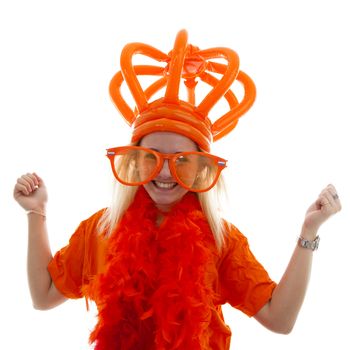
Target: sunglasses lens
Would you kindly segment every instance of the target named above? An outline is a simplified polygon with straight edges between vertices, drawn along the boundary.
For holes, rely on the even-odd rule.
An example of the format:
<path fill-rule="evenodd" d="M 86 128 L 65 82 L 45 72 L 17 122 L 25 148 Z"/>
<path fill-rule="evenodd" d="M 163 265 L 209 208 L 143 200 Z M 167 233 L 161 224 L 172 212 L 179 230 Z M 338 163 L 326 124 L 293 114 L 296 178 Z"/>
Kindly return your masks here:
<path fill-rule="evenodd" d="M 131 149 L 127 149 L 121 150 L 115 155 L 114 160 L 114 169 L 116 174 L 119 179 L 126 184 L 131 185 L 136 185 L 150 181 L 156 174 L 157 166 L 159 161 L 154 153 L 143 150 L 130 148 Z"/>
<path fill-rule="evenodd" d="M 219 169 L 218 165 L 217 160 L 204 154 L 203 155 L 197 154 L 178 155 L 180 156 L 175 159 L 175 171 L 178 178 L 182 183 L 184 185 L 194 191 L 204 191 L 210 188 L 216 180 Z"/>

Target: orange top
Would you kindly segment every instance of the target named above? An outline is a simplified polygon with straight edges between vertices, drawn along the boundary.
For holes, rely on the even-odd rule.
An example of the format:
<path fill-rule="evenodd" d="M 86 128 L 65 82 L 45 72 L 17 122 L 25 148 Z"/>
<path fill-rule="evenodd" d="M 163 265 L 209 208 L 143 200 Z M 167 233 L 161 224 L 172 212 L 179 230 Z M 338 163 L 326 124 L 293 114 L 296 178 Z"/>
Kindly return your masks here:
<path fill-rule="evenodd" d="M 216 254 L 216 260 L 212 267 L 212 271 L 207 271 L 207 277 L 217 296 L 213 303 L 211 322 L 212 336 L 210 349 L 229 349 L 231 334 L 230 328 L 225 324 L 221 309 L 221 305 L 228 303 L 235 308 L 240 310 L 249 316 L 256 314 L 264 304 L 268 302 L 276 285 L 270 278 L 264 268 L 256 259 L 250 250 L 246 237 L 235 226 L 226 224 L 228 233 L 225 245 L 220 254 Z M 82 222 L 72 236 L 68 245 L 57 252 L 47 267 L 58 290 L 68 298 L 92 297 L 89 293 L 98 274 L 102 273 L 105 265 L 104 259 L 107 245 L 106 240 L 97 234 L 96 228 L 103 211 L 101 210 Z"/>

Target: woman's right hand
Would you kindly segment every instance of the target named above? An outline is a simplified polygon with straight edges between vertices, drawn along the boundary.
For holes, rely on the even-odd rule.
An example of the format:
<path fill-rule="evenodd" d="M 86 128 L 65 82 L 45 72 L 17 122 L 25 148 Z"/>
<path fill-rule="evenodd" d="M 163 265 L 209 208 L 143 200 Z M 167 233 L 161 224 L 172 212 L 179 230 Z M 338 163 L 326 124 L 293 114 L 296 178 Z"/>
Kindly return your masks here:
<path fill-rule="evenodd" d="M 44 211 L 48 197 L 46 188 L 44 183 L 42 179 L 35 173 L 28 173 L 24 175 L 17 179 L 17 182 L 14 188 L 14 197 L 17 202 L 27 211 L 32 210 L 37 210 Z"/>

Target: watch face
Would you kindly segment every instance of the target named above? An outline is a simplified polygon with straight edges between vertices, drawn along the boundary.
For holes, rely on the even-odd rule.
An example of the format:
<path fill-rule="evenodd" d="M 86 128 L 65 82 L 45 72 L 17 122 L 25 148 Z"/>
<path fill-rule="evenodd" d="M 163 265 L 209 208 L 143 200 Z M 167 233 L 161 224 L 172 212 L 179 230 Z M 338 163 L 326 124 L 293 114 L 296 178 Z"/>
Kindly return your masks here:
<path fill-rule="evenodd" d="M 320 238 L 318 235 L 313 241 L 309 241 L 307 240 L 302 237 L 299 238 L 299 243 L 301 247 L 313 250 L 313 251 L 318 249 Z"/>

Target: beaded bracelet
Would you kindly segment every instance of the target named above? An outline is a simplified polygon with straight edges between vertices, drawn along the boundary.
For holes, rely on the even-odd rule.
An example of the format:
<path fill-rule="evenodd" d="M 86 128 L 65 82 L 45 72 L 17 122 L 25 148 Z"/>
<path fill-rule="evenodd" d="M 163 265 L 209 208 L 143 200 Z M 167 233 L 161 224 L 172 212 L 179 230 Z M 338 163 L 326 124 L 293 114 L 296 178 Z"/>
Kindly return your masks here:
<path fill-rule="evenodd" d="M 34 213 L 44 217 L 46 217 L 46 213 L 42 211 L 36 210 L 29 210 L 28 209 L 27 214 Z"/>

